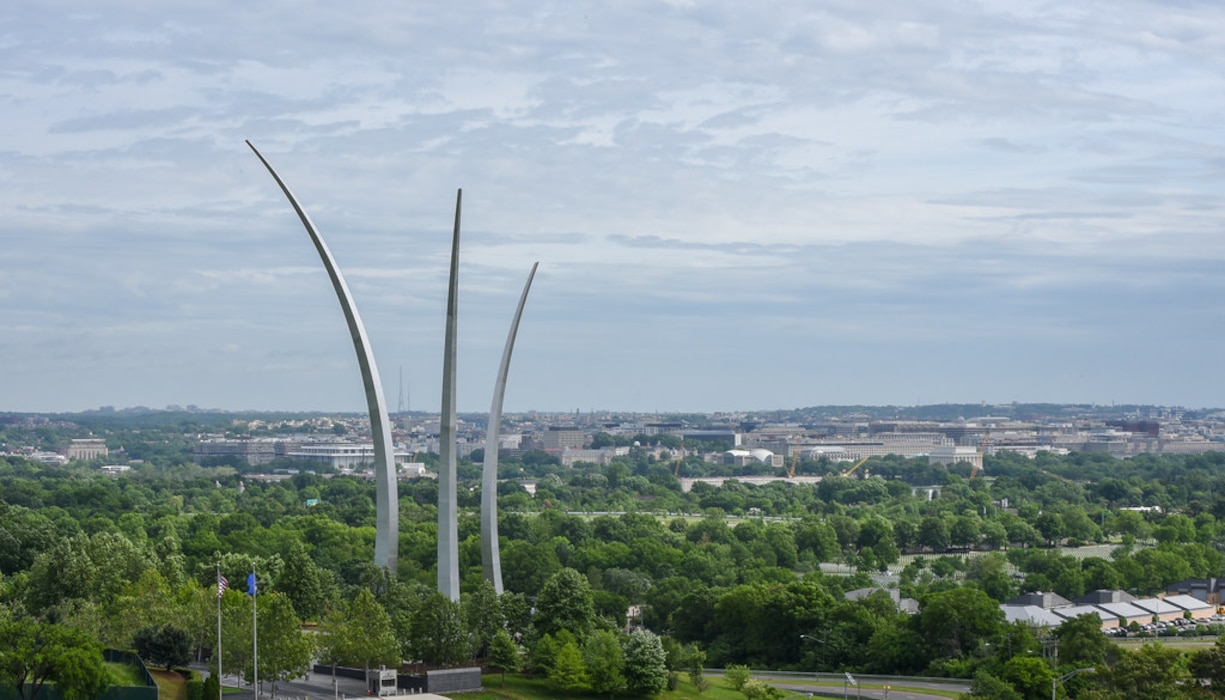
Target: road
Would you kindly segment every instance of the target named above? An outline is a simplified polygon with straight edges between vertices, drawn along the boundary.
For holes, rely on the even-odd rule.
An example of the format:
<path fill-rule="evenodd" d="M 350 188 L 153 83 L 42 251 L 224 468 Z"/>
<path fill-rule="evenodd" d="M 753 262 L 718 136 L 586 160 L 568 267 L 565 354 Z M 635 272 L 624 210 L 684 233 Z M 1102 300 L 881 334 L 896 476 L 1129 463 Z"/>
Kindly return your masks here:
<path fill-rule="evenodd" d="M 919 677 L 891 676 L 855 676 L 856 680 L 873 687 L 846 687 L 846 698 L 869 698 L 880 700 L 886 698 L 886 691 L 879 686 L 889 685 L 888 700 L 931 700 L 935 698 L 948 698 L 941 694 L 923 692 L 927 690 L 960 693 L 970 693 L 970 681 L 961 679 L 931 679 Z M 809 693 L 816 697 L 844 697 L 843 678 L 842 674 L 786 673 L 763 671 L 753 671 L 753 677 L 763 680 L 780 689 L 794 694 Z M 837 684 L 817 686 L 803 683 L 815 681 Z M 707 672 L 714 675 L 721 675 L 721 671 L 711 670 Z"/>
<path fill-rule="evenodd" d="M 862 688 L 850 687 L 845 689 L 846 697 L 851 699 L 864 698 L 871 698 L 875 700 L 932 700 L 936 698 L 947 700 L 947 696 L 930 694 L 911 689 L 903 690 L 894 689 L 886 690 L 874 688 Z M 844 698 L 844 689 L 827 686 L 806 686 L 783 684 L 773 684 L 784 692 L 815 697 L 821 697 Z M 945 691 L 951 688 L 940 688 Z"/>
<path fill-rule="evenodd" d="M 326 700 L 362 697 L 367 696 L 365 684 L 362 680 L 338 677 L 334 688 L 332 675 L 312 672 L 303 677 L 277 683 L 276 694 L 277 700 Z M 224 696 L 225 700 L 255 700 L 250 684 L 244 683 L 236 676 L 224 675 L 222 679 L 222 685 L 228 689 Z M 261 682 L 261 700 L 271 700 L 271 683 Z M 207 676 L 214 670 L 197 664 L 192 664 L 192 668 Z M 424 700 L 430 695 L 417 695 Z"/>

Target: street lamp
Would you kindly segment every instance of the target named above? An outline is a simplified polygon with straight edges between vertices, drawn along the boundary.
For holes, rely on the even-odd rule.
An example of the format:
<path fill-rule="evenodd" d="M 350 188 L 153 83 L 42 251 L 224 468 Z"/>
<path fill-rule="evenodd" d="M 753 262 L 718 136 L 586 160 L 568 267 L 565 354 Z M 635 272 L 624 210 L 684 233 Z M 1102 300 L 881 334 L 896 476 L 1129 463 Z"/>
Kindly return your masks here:
<path fill-rule="evenodd" d="M 1051 700 L 1057 700 L 1056 692 L 1058 684 L 1077 675 L 1084 673 L 1096 673 L 1096 667 L 1086 667 L 1084 668 L 1076 669 L 1056 678 L 1052 677 L 1051 688 Z"/>
<path fill-rule="evenodd" d="M 821 645 L 820 660 L 820 667 L 819 672 L 824 670 L 826 663 L 826 638 L 828 635 L 828 630 L 826 630 L 822 638 L 813 637 L 802 633 L 799 638 L 814 642 Z"/>

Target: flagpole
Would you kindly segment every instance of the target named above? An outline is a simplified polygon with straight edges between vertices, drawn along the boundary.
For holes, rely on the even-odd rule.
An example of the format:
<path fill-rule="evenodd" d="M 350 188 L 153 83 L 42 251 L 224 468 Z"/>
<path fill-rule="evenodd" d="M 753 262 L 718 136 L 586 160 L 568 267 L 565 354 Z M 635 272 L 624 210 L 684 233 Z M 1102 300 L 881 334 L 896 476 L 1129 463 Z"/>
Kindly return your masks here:
<path fill-rule="evenodd" d="M 216 566 L 217 582 L 217 660 L 218 700 L 222 700 L 221 679 L 222 681 L 222 642 L 221 601 L 224 590 L 221 577 L 219 561 Z"/>
<path fill-rule="evenodd" d="M 258 669 L 257 619 L 257 592 L 255 568 L 254 565 L 252 571 L 249 581 L 249 593 L 251 594 L 253 602 L 253 677 L 254 681 L 253 688 L 255 700 L 259 700 Z"/>

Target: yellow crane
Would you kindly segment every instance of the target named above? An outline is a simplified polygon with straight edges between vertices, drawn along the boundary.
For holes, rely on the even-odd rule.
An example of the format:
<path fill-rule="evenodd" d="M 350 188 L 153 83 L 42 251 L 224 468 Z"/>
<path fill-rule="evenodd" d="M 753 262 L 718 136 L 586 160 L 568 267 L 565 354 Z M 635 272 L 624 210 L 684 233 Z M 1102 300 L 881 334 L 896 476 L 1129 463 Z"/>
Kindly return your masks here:
<path fill-rule="evenodd" d="M 787 478 L 794 478 L 798 464 L 799 454 L 798 450 L 793 454 L 791 463 L 789 468 L 787 472 Z"/>
<path fill-rule="evenodd" d="M 867 461 L 868 461 L 869 457 L 864 457 L 859 460 L 851 467 L 840 474 L 841 477 L 849 477 L 861 466 Z"/>

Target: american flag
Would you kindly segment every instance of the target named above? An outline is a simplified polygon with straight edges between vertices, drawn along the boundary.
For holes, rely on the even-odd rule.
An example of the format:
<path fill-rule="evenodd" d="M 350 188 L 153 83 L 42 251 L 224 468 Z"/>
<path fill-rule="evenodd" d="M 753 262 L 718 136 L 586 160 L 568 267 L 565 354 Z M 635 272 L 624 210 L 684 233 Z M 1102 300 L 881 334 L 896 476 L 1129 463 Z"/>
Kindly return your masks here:
<path fill-rule="evenodd" d="M 220 599 L 225 591 L 228 589 L 229 584 L 227 578 L 220 574 L 218 574 L 217 581 L 217 597 Z"/>

